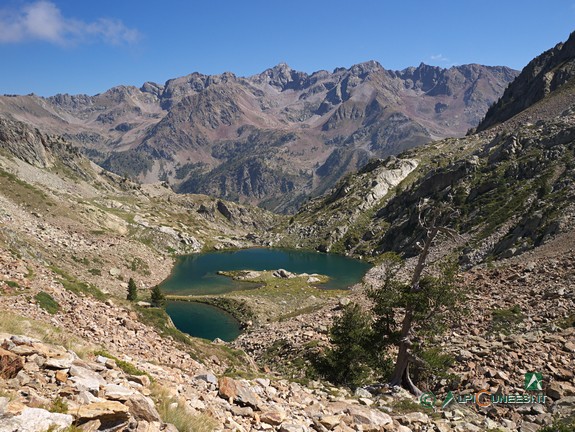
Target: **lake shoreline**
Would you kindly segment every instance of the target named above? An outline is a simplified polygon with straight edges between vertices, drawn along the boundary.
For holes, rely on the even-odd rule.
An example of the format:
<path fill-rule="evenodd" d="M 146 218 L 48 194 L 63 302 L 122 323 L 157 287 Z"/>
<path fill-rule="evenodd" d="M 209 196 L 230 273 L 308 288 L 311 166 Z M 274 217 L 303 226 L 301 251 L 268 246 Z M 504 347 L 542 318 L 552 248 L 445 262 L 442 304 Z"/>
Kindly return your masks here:
<path fill-rule="evenodd" d="M 346 296 L 347 288 L 359 282 L 372 265 L 361 261 L 336 255 L 300 250 L 289 250 L 274 248 L 250 248 L 233 251 L 222 251 L 184 256 L 179 257 L 169 278 L 161 284 L 168 299 L 179 304 L 171 309 L 179 314 L 179 329 L 195 337 L 213 338 L 212 328 L 219 327 L 229 314 L 239 325 L 240 330 L 259 326 L 288 317 L 308 313 L 333 298 Z M 196 303 L 187 310 L 181 302 Z M 205 305 L 211 309 L 202 310 L 201 304 Z"/>

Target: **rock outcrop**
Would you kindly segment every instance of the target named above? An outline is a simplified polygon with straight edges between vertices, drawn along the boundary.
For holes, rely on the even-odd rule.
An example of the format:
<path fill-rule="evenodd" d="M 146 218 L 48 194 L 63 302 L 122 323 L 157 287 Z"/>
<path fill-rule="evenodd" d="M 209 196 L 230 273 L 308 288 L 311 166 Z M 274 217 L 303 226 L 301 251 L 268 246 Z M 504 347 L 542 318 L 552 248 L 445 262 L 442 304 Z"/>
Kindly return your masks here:
<path fill-rule="evenodd" d="M 485 130 L 507 120 L 542 100 L 554 92 L 558 91 L 564 86 L 570 83 L 575 76 L 575 33 L 572 33 L 566 42 L 558 44 L 553 48 L 543 53 L 531 61 L 521 72 L 505 91 L 501 97 L 487 112 L 484 118 L 477 128 L 478 131 Z"/>

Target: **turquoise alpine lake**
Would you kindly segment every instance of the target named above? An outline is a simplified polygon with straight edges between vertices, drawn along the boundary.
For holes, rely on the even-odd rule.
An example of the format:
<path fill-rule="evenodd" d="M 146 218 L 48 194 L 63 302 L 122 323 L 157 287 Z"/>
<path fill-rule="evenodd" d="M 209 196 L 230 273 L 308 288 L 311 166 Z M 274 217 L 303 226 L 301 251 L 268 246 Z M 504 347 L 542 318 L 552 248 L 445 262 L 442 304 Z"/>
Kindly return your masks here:
<path fill-rule="evenodd" d="M 218 338 L 226 341 L 230 341 L 236 338 L 241 332 L 240 324 L 233 316 L 218 308 L 205 304 L 195 302 L 177 301 L 168 301 L 166 307 L 166 311 L 170 316 L 175 326 L 180 330 L 193 336 L 211 340 Z"/>
<path fill-rule="evenodd" d="M 217 274 L 218 271 L 242 270 L 275 270 L 281 268 L 294 273 L 315 273 L 329 276 L 330 281 L 318 287 L 325 289 L 344 289 L 360 281 L 371 266 L 364 262 L 338 255 L 308 251 L 264 248 L 255 248 L 231 251 L 221 251 L 188 255 L 179 257 L 169 278 L 162 282 L 161 287 L 167 294 L 180 295 L 216 295 L 236 290 L 254 288 L 253 284 L 242 282 Z M 168 303 L 166 310 L 177 328 L 193 336 L 209 339 L 219 338 L 227 341 L 235 339 L 241 332 L 240 323 L 223 310 L 202 303 L 172 301 Z"/>

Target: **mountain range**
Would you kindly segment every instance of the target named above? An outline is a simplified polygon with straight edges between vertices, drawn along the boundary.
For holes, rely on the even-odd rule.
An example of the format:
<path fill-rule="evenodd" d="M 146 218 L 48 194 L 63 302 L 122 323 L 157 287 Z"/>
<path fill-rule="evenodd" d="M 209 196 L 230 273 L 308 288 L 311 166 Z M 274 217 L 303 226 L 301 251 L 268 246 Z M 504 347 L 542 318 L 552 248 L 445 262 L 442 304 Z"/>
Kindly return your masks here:
<path fill-rule="evenodd" d="M 257 75 L 245 78 L 229 73 L 211 76 L 195 73 L 167 81 L 164 85 L 148 82 L 141 87 L 119 86 L 94 96 L 61 94 L 49 97 L 7 95 L 0 97 L 0 113 L 35 126 L 41 131 L 60 135 L 78 147 L 94 161 L 110 171 L 146 183 L 166 180 L 176 192 L 202 193 L 251 204 L 282 212 L 295 210 L 305 197 L 323 194 L 345 174 L 360 168 L 372 157 L 387 157 L 442 137 L 463 135 L 478 124 L 488 109 L 517 75 L 517 71 L 504 67 L 493 67 L 471 64 L 445 69 L 424 64 L 399 71 L 386 70 L 378 62 L 370 61 L 350 67 L 308 74 L 280 64 Z"/>

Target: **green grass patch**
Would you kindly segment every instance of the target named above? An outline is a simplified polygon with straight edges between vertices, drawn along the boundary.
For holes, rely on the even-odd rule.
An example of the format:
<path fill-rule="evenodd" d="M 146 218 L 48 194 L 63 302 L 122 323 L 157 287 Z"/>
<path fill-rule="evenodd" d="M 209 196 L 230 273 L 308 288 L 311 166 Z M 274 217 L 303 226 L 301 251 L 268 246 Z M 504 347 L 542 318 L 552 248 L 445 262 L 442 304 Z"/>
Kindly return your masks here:
<path fill-rule="evenodd" d="M 49 294 L 43 291 L 42 291 L 37 294 L 34 297 L 39 307 L 40 307 L 52 315 L 57 313 L 60 309 L 60 306 L 56 300 Z"/>
<path fill-rule="evenodd" d="M 64 414 L 68 412 L 68 402 L 59 396 L 57 396 L 46 409 L 51 412 L 54 413 L 60 413 Z"/>
<path fill-rule="evenodd" d="M 50 200 L 46 194 L 35 187 L 21 180 L 15 175 L 0 168 L 0 188 L 3 192 L 4 195 L 13 201 L 31 210 L 41 211 L 41 212 L 45 211 L 55 204 Z"/>
<path fill-rule="evenodd" d="M 52 425 L 44 432 L 84 432 L 84 430 L 77 426 L 73 425 L 70 426 L 62 429 L 57 426 L 53 425 Z"/>
<path fill-rule="evenodd" d="M 273 271 L 259 271 L 259 276 L 246 279 L 242 277 L 250 270 L 240 270 L 238 271 L 221 271 L 219 274 L 238 280 L 253 284 L 260 284 L 254 288 L 250 288 L 233 292 L 237 294 L 256 294 L 259 296 L 267 296 L 277 298 L 283 297 L 287 294 L 313 294 L 317 296 L 325 296 L 330 297 L 334 295 L 341 294 L 341 290 L 320 290 L 313 286 L 329 282 L 329 277 L 322 275 L 313 275 L 320 281 L 312 283 L 307 282 L 308 276 L 298 276 L 287 278 L 276 277 L 272 275 Z"/>
<path fill-rule="evenodd" d="M 81 258 L 77 257 L 76 255 L 72 255 L 72 260 L 78 263 L 80 263 L 84 265 L 88 266 L 90 263 L 89 259 L 85 257 Z"/>
<path fill-rule="evenodd" d="M 395 413 L 405 414 L 413 412 L 425 412 L 430 410 L 428 409 L 426 410 L 420 403 L 411 399 L 407 398 L 404 398 L 393 401 L 390 406 Z"/>
<path fill-rule="evenodd" d="M 494 333 L 498 333 L 509 334 L 523 321 L 525 317 L 518 305 L 514 305 L 514 306 L 508 309 L 496 309 L 492 311 L 492 316 L 491 331 Z"/>
<path fill-rule="evenodd" d="M 143 274 L 143 275 L 148 276 L 151 274 L 147 262 L 142 259 L 138 257 L 134 257 L 132 261 L 128 266 L 132 271 Z"/>
<path fill-rule="evenodd" d="M 15 281 L 9 280 L 3 282 L 11 288 L 19 288 L 20 285 Z"/>
<path fill-rule="evenodd" d="M 575 415 L 566 418 L 560 419 L 555 419 L 552 424 L 539 429 L 539 432 L 575 432 Z"/>
<path fill-rule="evenodd" d="M 575 314 L 571 314 L 565 318 L 558 321 L 557 325 L 561 328 L 566 329 L 571 327 L 575 327 Z"/>
<path fill-rule="evenodd" d="M 52 271 L 60 276 L 59 281 L 65 289 L 74 293 L 77 295 L 81 293 L 89 295 L 101 301 L 107 300 L 108 296 L 106 295 L 96 287 L 93 285 L 80 281 L 76 278 L 70 275 L 63 270 L 55 266 L 49 266 Z"/>
<path fill-rule="evenodd" d="M 33 279 L 35 275 L 35 274 L 34 270 L 30 267 L 27 267 L 28 273 L 24 276 L 28 279 Z"/>
<path fill-rule="evenodd" d="M 148 375 L 152 379 L 146 372 L 139 369 L 131 363 L 120 359 L 112 355 L 105 350 L 97 350 L 93 352 L 95 356 L 102 356 L 114 360 L 117 366 L 123 371 L 127 374 L 137 376 L 144 375 Z"/>

